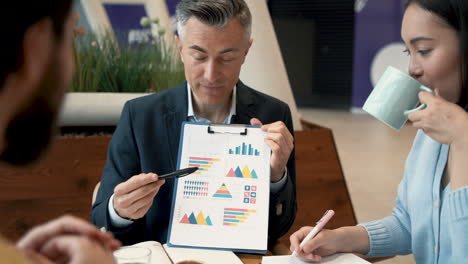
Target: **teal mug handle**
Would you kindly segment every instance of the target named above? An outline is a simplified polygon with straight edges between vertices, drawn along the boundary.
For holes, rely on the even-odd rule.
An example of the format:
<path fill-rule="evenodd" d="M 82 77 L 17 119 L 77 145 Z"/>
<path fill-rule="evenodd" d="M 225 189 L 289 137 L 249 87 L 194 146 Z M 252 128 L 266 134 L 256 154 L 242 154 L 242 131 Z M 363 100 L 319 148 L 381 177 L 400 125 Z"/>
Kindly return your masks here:
<path fill-rule="evenodd" d="M 421 105 L 413 109 L 405 111 L 404 114 L 406 116 L 407 116 L 411 113 L 417 111 L 425 109 L 428 106 L 425 104 L 421 104 Z M 423 91 L 427 92 L 434 93 L 431 89 L 425 86 L 420 86 L 420 90 Z"/>

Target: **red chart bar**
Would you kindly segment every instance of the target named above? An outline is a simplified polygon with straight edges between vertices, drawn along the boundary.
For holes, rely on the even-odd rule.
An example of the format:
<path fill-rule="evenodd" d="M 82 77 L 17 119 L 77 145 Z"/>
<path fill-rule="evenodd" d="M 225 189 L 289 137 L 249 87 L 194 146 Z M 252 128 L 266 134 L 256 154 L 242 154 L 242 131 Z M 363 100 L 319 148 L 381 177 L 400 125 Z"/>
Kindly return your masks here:
<path fill-rule="evenodd" d="M 228 211 L 243 212 L 247 212 L 250 210 L 246 209 L 241 209 L 229 208 L 225 208 L 224 211 Z"/>
<path fill-rule="evenodd" d="M 190 160 L 196 160 L 211 161 L 216 159 L 211 158 L 207 158 L 193 157 L 189 157 Z"/>
<path fill-rule="evenodd" d="M 224 218 L 230 218 L 234 219 L 238 217 L 237 216 L 225 215 L 224 214 Z"/>

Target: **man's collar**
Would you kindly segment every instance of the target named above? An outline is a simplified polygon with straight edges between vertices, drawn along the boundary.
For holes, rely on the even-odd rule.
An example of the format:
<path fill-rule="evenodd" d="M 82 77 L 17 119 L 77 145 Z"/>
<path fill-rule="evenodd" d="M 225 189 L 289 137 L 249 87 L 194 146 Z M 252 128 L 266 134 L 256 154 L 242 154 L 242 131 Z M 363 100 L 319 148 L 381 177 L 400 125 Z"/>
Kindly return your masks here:
<path fill-rule="evenodd" d="M 235 86 L 232 93 L 232 98 L 231 103 L 230 112 L 227 119 L 230 120 L 232 116 L 236 115 L 236 111 L 237 91 L 237 86 Z M 192 94 L 190 85 L 187 81 L 188 104 L 188 112 L 187 116 L 190 117 L 196 117 L 194 112 L 192 100 Z"/>

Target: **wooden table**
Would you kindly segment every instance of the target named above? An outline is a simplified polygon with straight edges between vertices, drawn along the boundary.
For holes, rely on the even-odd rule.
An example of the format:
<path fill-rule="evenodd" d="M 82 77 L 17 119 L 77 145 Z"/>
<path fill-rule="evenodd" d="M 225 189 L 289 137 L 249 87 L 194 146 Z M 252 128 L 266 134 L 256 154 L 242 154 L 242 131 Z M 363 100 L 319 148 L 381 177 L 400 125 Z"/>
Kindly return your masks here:
<path fill-rule="evenodd" d="M 0 215 L 5 217 L 0 228 L 0 234 L 14 242 L 32 227 L 64 214 L 72 214 L 89 221 L 91 199 L 95 185 L 100 179 L 105 162 L 108 144 L 111 139 L 110 135 L 104 136 L 86 136 L 63 136 L 58 139 L 46 159 L 33 168 L 15 169 L 0 165 Z M 332 229 L 337 227 L 355 225 L 356 220 L 337 152 L 332 131 L 316 125 L 303 123 L 304 127 L 310 129 L 305 131 L 296 131 L 296 176 L 298 212 L 294 223 L 287 234 L 280 238 L 284 245 L 289 246 L 289 236 L 303 226 L 312 224 L 319 219 L 327 209 L 335 209 L 336 215 L 326 228 Z M 262 256 L 243 254 L 239 255 L 245 263 L 257 263 L 261 261 Z M 284 255 L 289 253 L 276 253 L 272 255 Z"/>
<path fill-rule="evenodd" d="M 262 259 L 262 256 L 260 255 L 242 254 L 237 254 L 237 256 L 241 259 L 244 264 L 260 264 Z"/>

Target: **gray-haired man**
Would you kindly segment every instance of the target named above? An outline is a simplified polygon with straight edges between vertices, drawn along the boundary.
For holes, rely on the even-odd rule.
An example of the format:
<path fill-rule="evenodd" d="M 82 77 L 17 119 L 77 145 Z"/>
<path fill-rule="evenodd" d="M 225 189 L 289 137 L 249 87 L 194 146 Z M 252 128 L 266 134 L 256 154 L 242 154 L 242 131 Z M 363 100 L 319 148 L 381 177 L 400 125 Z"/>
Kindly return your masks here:
<path fill-rule="evenodd" d="M 264 125 L 263 129 L 267 131 L 266 142 L 272 149 L 269 231 L 269 241 L 273 242 L 288 231 L 294 220 L 296 211 L 294 143 L 292 122 L 289 108 L 285 103 L 249 88 L 239 81 L 240 70 L 252 43 L 250 37 L 252 21 L 250 11 L 243 0 L 183 0 L 177 5 L 178 35 L 176 41 L 185 69 L 186 82 L 175 88 L 159 93 L 127 102 L 122 113 L 121 119 L 110 143 L 107 162 L 102 178 L 102 184 L 92 211 L 92 221 L 99 226 L 104 226 L 126 245 L 148 240 L 166 242 L 174 182 L 159 180 L 157 175 L 175 171 L 176 165 L 181 123 L 185 121 L 211 122 L 215 123 Z"/>

